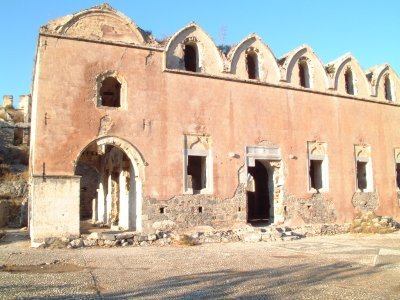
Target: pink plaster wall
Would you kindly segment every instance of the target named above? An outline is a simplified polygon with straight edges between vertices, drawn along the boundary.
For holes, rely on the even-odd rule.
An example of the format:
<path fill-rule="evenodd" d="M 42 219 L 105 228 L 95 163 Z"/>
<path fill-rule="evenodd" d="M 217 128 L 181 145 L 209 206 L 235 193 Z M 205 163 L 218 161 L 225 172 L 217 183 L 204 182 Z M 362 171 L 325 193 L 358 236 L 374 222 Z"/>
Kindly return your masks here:
<path fill-rule="evenodd" d="M 264 140 L 269 141 L 281 148 L 285 171 L 285 188 L 287 193 L 306 198 L 312 197 L 308 190 L 307 141 L 316 140 L 327 142 L 329 162 L 329 191 L 327 195 L 332 198 L 338 211 L 338 222 L 350 221 L 355 211 L 350 201 L 356 189 L 355 184 L 354 144 L 365 143 L 371 145 L 374 185 L 380 199 L 379 214 L 400 217 L 395 182 L 394 147 L 400 146 L 400 107 L 387 105 L 347 98 L 255 84 L 168 72 L 162 72 L 162 51 L 153 51 L 152 64 L 144 64 L 150 50 L 40 36 L 47 41 L 46 47 L 40 47 L 38 101 L 35 148 L 33 160 L 33 174 L 42 175 L 42 163 L 46 164 L 46 175 L 74 175 L 74 163 L 82 149 L 97 137 L 101 117 L 108 114 L 114 123 L 108 135 L 123 138 L 139 149 L 147 162 L 143 194 L 161 200 L 170 198 L 183 193 L 183 133 L 205 133 L 210 135 L 213 141 L 214 173 L 214 195 L 219 198 L 231 198 L 238 184 L 238 169 L 244 165 L 244 149 L 246 145 L 254 145 Z M 127 110 L 97 108 L 95 100 L 95 79 L 97 75 L 109 70 L 116 70 L 127 81 Z M 151 121 L 151 128 L 143 129 L 143 120 Z M 238 153 L 240 158 L 230 158 L 228 152 Z M 46 112 L 48 117 L 46 126 L 44 121 Z M 291 154 L 299 159 L 288 159 Z"/>

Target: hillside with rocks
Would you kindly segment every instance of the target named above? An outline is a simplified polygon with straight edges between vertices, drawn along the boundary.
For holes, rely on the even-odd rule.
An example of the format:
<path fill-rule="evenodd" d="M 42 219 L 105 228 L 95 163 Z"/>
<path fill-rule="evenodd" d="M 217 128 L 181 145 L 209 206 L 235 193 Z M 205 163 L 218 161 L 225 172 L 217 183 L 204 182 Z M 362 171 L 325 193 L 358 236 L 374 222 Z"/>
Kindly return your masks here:
<path fill-rule="evenodd" d="M 0 107 L 0 227 L 8 226 L 9 227 L 19 227 L 26 226 L 27 220 L 28 184 L 29 146 L 30 119 L 21 103 L 18 109 L 13 108 L 12 103 L 7 105 L 3 103 L 3 107 Z"/>

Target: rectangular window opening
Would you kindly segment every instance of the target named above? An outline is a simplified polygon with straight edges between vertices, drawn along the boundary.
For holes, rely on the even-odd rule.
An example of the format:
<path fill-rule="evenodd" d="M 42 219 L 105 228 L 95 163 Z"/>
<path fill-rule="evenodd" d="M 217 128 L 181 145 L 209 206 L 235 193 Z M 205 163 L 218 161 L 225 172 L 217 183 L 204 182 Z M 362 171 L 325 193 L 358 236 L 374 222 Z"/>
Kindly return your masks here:
<path fill-rule="evenodd" d="M 396 163 L 396 186 L 399 191 L 400 189 L 400 163 Z"/>
<path fill-rule="evenodd" d="M 357 161 L 357 188 L 362 192 L 367 189 L 368 184 L 367 179 L 367 162 Z"/>
<path fill-rule="evenodd" d="M 194 194 L 198 194 L 201 190 L 206 188 L 206 157 L 204 156 L 195 156 L 189 155 L 188 157 L 187 170 L 187 186 L 192 189 Z"/>
<path fill-rule="evenodd" d="M 310 187 L 318 191 L 323 188 L 323 181 L 322 166 L 323 160 L 310 160 L 309 177 L 310 175 Z"/>

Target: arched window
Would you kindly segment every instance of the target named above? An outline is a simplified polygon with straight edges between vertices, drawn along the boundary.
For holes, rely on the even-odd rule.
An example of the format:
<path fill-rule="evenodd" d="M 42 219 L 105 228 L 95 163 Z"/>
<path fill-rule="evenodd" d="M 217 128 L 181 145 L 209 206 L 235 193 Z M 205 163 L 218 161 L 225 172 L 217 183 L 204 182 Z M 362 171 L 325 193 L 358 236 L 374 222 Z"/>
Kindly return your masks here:
<path fill-rule="evenodd" d="M 116 107 L 120 107 L 121 105 L 121 84 L 116 78 L 112 77 L 106 77 L 101 83 L 100 93 L 101 101 L 101 106 Z"/>
<path fill-rule="evenodd" d="M 298 65 L 299 71 L 299 82 L 300 86 L 306 88 L 310 88 L 310 79 L 309 68 L 307 62 L 304 60 L 300 60 Z"/>
<path fill-rule="evenodd" d="M 354 95 L 355 94 L 354 89 L 354 85 L 353 74 L 351 70 L 351 69 L 348 68 L 345 72 L 344 76 L 345 80 L 345 87 L 346 93 L 350 95 Z"/>
<path fill-rule="evenodd" d="M 187 71 L 196 72 L 197 70 L 197 66 L 198 56 L 197 49 L 196 45 L 192 44 L 186 44 L 184 50 L 184 56 L 185 70 Z"/>
<path fill-rule="evenodd" d="M 391 86 L 391 82 L 389 76 L 386 76 L 384 82 L 384 88 L 385 98 L 386 100 L 391 101 L 393 100 Z"/>
<path fill-rule="evenodd" d="M 257 79 L 259 78 L 258 69 L 258 58 L 256 53 L 252 52 L 251 52 L 246 55 L 246 66 L 249 80 L 250 79 Z"/>

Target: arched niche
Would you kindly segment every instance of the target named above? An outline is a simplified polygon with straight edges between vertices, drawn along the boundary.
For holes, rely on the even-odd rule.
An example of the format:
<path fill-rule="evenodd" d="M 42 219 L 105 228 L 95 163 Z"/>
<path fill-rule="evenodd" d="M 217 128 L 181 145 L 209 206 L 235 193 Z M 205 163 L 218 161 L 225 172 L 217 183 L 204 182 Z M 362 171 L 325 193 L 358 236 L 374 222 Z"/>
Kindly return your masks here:
<path fill-rule="evenodd" d="M 309 88 L 314 90 L 325 91 L 329 88 L 329 84 L 327 76 L 325 70 L 324 66 L 319 58 L 308 45 L 303 45 L 282 56 L 279 61 L 281 66 L 281 79 L 287 82 L 296 87 L 301 87 L 301 79 L 299 75 L 302 68 L 307 70 L 309 76 L 308 80 L 309 84 Z M 304 66 L 304 64 L 307 64 L 306 68 Z"/>
<path fill-rule="evenodd" d="M 195 72 L 216 75 L 220 75 L 223 71 L 223 60 L 214 42 L 203 29 L 194 23 L 191 23 L 173 35 L 170 39 L 165 49 L 164 56 L 164 65 L 166 69 L 177 69 L 186 71 L 185 64 L 185 47 L 188 46 L 196 50 L 196 64 Z"/>
<path fill-rule="evenodd" d="M 117 11 L 107 4 L 103 4 L 79 12 L 75 14 L 65 16 L 50 22 L 42 28 L 48 31 L 52 31 L 59 34 L 77 37 L 115 42 L 120 42 L 136 44 L 144 44 L 149 37 L 130 19 L 123 14 Z"/>
<path fill-rule="evenodd" d="M 242 79 L 249 79 L 246 61 L 247 55 L 256 55 L 257 60 L 253 59 L 257 62 L 258 80 L 262 82 L 278 83 L 280 79 L 280 72 L 275 58 L 272 52 L 266 44 L 255 34 L 251 34 L 244 39 L 228 53 L 228 60 L 230 63 L 230 72 L 235 75 L 235 77 Z"/>
<path fill-rule="evenodd" d="M 372 95 L 383 101 L 397 102 L 397 99 L 400 95 L 400 82 L 398 77 L 395 71 L 388 64 L 384 64 L 379 66 L 374 67 L 367 71 L 367 76 L 370 80 L 372 92 Z"/>
<path fill-rule="evenodd" d="M 350 95 L 346 89 L 346 84 L 347 74 L 351 73 L 353 84 L 354 96 L 366 98 L 370 97 L 371 93 L 370 85 L 364 72 L 357 61 L 349 52 L 327 65 L 327 70 L 331 70 L 330 71 L 329 75 L 331 79 L 330 87 L 336 91 L 341 94 Z"/>

